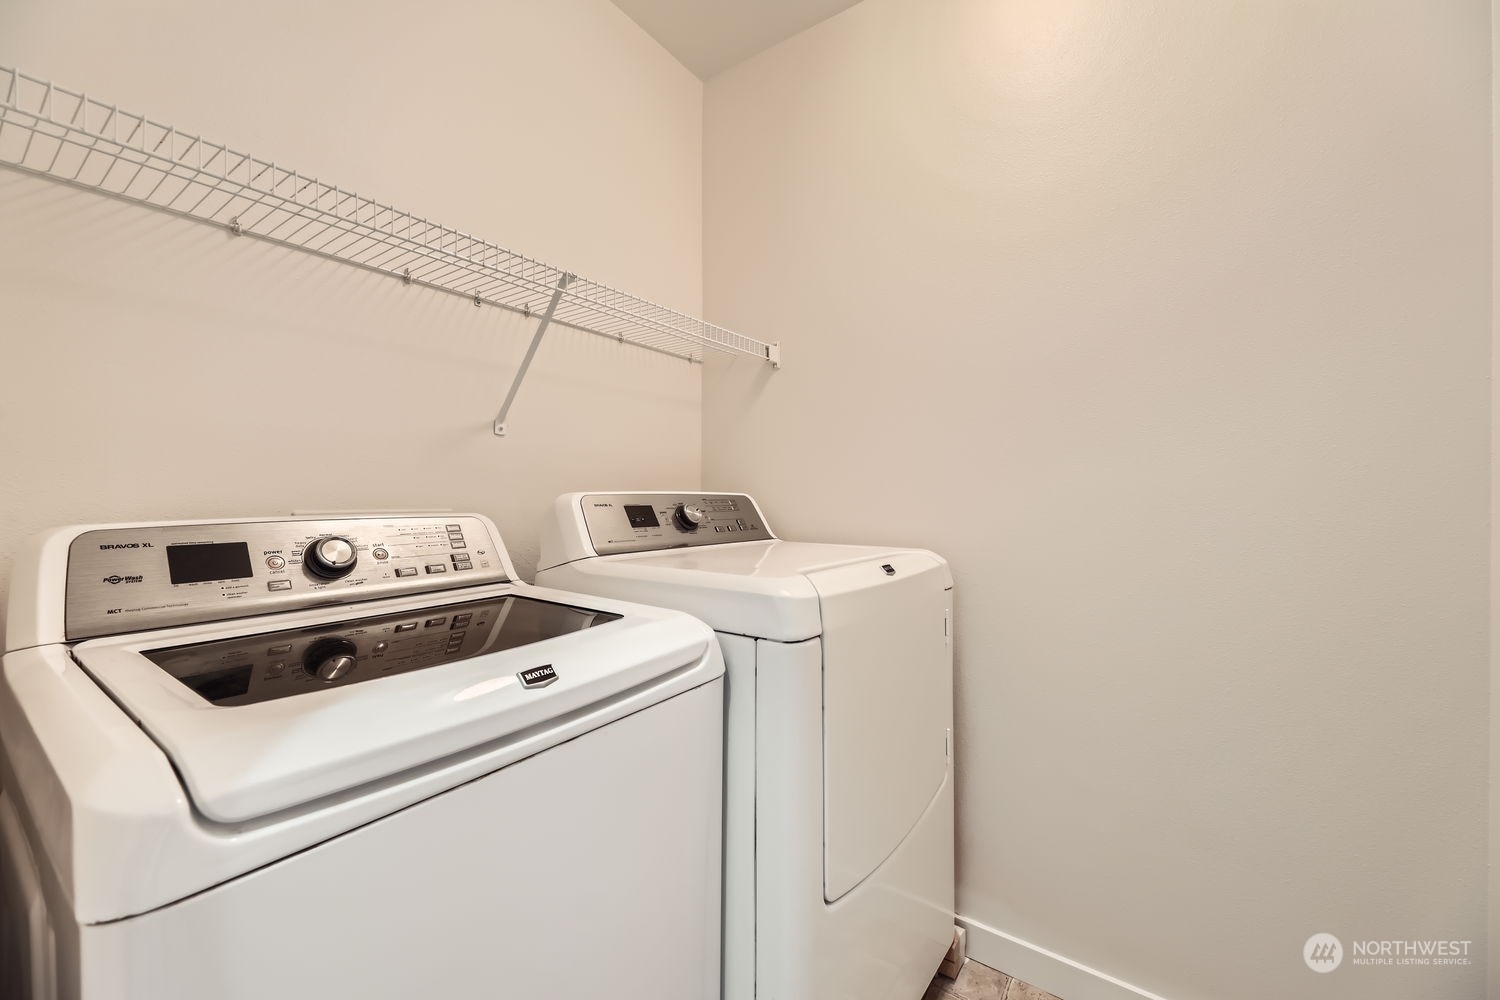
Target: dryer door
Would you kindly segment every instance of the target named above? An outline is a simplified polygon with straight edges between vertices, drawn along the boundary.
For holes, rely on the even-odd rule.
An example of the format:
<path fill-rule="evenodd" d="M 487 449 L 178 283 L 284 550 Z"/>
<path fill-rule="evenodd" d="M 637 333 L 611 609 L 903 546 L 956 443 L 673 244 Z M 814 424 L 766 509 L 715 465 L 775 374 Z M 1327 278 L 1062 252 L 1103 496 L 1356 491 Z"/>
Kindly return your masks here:
<path fill-rule="evenodd" d="M 948 630 L 952 580 L 945 563 L 929 553 L 911 551 L 808 574 L 819 593 L 823 624 L 824 796 L 824 896 L 831 903 L 860 883 L 897 848 L 938 793 L 947 772 L 952 721 L 952 656 Z"/>

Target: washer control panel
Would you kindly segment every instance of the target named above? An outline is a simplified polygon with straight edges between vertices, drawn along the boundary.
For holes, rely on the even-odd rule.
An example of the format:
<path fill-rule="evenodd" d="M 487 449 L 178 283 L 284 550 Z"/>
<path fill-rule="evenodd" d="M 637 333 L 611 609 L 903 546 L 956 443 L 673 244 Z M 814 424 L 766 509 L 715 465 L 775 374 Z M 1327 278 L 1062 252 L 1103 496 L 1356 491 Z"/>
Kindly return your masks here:
<path fill-rule="evenodd" d="M 774 539 L 753 500 L 745 494 L 610 493 L 585 495 L 580 501 L 583 518 L 595 551 L 600 555 L 694 546 Z"/>
<path fill-rule="evenodd" d="M 469 514 L 299 519 L 128 527 L 88 530 L 74 538 L 69 548 L 65 614 L 66 636 L 71 640 L 404 594 L 506 581 L 500 544 L 483 519 Z"/>

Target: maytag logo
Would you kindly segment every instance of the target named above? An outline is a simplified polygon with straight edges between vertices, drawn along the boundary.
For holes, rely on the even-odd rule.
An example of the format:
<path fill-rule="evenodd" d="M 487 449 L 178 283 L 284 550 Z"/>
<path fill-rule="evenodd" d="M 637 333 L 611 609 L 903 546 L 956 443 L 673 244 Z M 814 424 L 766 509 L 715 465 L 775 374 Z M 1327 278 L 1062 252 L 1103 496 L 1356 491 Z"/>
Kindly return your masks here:
<path fill-rule="evenodd" d="M 99 545 L 100 551 L 123 549 L 133 549 L 150 548 L 154 545 L 149 542 L 131 542 L 129 543 L 108 543 Z"/>
<path fill-rule="evenodd" d="M 517 675 L 525 688 L 540 688 L 548 685 L 557 679 L 557 675 L 553 666 L 549 664 L 522 671 Z"/>
<path fill-rule="evenodd" d="M 130 584 L 143 582 L 143 576 L 139 575 L 126 575 L 124 576 L 116 574 L 103 578 L 101 582 L 113 585 L 117 585 L 123 583 Z"/>

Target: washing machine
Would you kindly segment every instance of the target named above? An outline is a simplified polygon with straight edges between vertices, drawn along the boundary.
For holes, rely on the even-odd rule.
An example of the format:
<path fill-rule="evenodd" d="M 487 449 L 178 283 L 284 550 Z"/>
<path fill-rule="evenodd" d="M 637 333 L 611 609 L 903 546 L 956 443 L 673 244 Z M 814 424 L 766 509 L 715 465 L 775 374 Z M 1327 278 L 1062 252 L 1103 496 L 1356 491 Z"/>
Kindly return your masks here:
<path fill-rule="evenodd" d="M 711 630 L 685 614 L 519 583 L 496 527 L 483 516 L 444 514 L 93 525 L 52 531 L 15 564 L 0 689 L 0 985 L 6 1000 L 295 1000 L 534 997 L 702 1000 L 719 989 L 723 664 Z"/>
<path fill-rule="evenodd" d="M 776 537 L 754 499 L 742 493 L 571 493 L 557 499 L 542 540 L 539 584 L 685 611 L 714 627 L 727 664 L 725 820 L 724 998 L 736 1000 L 918 1000 L 954 938 L 952 678 L 952 580 L 946 561 L 929 551 L 786 541 Z"/>

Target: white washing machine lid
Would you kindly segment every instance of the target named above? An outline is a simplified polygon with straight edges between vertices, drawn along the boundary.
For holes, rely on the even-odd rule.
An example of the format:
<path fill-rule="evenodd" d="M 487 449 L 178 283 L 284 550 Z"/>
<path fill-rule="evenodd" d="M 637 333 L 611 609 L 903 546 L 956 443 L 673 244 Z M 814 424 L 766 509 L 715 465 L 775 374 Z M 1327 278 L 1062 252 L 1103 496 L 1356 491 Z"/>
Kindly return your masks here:
<path fill-rule="evenodd" d="M 78 662 L 169 756 L 197 811 L 211 822 L 244 823 L 402 778 L 466 752 L 493 748 L 655 682 L 658 701 L 711 680 L 723 672 L 717 656 L 704 657 L 713 640 L 706 627 L 683 614 L 520 584 L 503 584 L 435 598 L 431 595 L 218 624 L 91 640 L 73 648 Z M 340 622 L 340 632 L 356 636 L 363 622 L 396 614 L 415 621 L 414 634 L 427 628 L 424 613 L 443 603 L 501 598 L 507 595 L 619 615 L 618 619 L 510 648 L 480 649 L 461 659 L 359 683 L 319 688 L 317 679 L 303 678 L 314 690 L 230 707 L 211 701 L 148 657 L 188 644 L 229 642 L 227 647 L 264 642 L 272 649 L 300 630 L 312 635 Z M 447 623 L 432 626 L 432 643 L 446 643 Z M 286 684 L 302 664 L 289 662 L 278 680 Z M 360 660 L 371 646 L 365 634 Z"/>
<path fill-rule="evenodd" d="M 719 631 L 789 642 L 802 641 L 823 633 L 819 593 L 808 575 L 859 563 L 878 562 L 919 551 L 941 565 L 942 559 L 923 550 L 771 540 L 584 558 L 539 574 L 540 581 L 566 581 L 582 590 L 685 611 Z"/>

